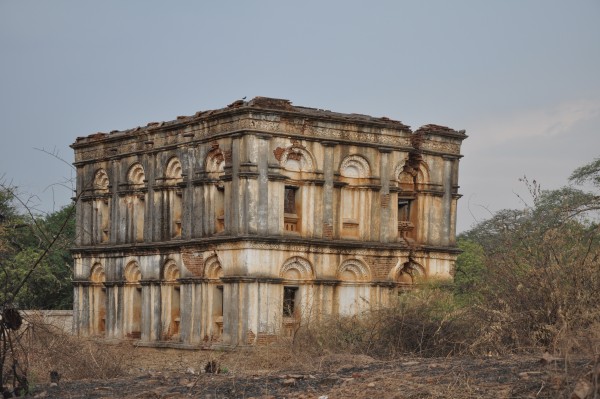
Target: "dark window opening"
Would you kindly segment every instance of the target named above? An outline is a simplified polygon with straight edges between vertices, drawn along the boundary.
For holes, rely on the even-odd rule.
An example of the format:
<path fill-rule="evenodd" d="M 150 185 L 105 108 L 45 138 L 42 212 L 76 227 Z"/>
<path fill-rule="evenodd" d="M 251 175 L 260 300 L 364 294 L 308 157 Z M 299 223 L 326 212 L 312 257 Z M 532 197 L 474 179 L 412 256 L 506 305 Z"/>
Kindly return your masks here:
<path fill-rule="evenodd" d="M 296 208 L 296 196 L 297 188 L 295 187 L 285 187 L 284 200 L 284 213 L 292 214 L 296 214 L 297 213 Z"/>
<path fill-rule="evenodd" d="M 291 187 L 287 186 L 289 187 L 285 187 L 284 198 L 284 230 L 287 232 L 291 232 L 296 234 L 300 234 L 300 216 L 297 208 L 298 206 L 297 201 L 298 187 Z"/>
<path fill-rule="evenodd" d="M 416 215 L 415 210 L 416 203 L 414 199 L 406 198 L 398 198 L 398 234 L 400 238 L 410 241 L 414 240 L 416 237 L 415 225 L 416 221 L 414 220 Z"/>
<path fill-rule="evenodd" d="M 399 199 L 398 202 L 398 221 L 406 221 L 406 222 L 410 221 L 410 201 L 405 199 Z"/>
<path fill-rule="evenodd" d="M 296 302 L 296 294 L 298 290 L 298 287 L 284 287 L 283 313 L 283 317 L 293 317 L 295 312 Z"/>
<path fill-rule="evenodd" d="M 217 303 L 218 308 L 217 312 L 218 311 L 220 310 L 220 314 L 217 315 L 222 316 L 223 316 L 224 312 L 223 295 L 223 286 L 217 286 L 217 297 L 215 302 Z"/>

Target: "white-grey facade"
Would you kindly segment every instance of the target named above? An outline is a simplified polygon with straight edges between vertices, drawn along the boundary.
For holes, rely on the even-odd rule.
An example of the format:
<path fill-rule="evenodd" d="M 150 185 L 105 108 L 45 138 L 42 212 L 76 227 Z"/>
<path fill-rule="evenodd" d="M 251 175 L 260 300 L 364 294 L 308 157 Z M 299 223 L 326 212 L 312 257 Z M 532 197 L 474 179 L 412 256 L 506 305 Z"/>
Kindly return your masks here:
<path fill-rule="evenodd" d="M 74 328 L 77 334 L 136 339 L 147 344 L 204 345 L 216 342 L 222 345 L 242 345 L 267 342 L 292 331 L 304 319 L 338 313 L 349 314 L 387 304 L 417 276 L 449 278 L 456 257 L 455 226 L 460 148 L 465 132 L 429 124 L 413 132 L 401 122 L 355 114 L 345 114 L 294 106 L 287 100 L 258 97 L 250 101 L 237 101 L 228 107 L 124 131 L 96 134 L 77 139 L 73 145 L 77 175 L 77 246 L 72 250 L 75 259 L 74 286 Z"/>

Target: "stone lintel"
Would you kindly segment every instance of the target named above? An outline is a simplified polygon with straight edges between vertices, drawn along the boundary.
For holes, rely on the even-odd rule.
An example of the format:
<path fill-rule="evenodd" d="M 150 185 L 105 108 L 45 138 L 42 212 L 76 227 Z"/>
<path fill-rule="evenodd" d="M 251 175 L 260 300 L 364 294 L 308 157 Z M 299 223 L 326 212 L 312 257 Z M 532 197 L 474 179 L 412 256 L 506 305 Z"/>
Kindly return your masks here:
<path fill-rule="evenodd" d="M 337 279 L 316 279 L 312 281 L 315 285 L 335 286 L 340 284 L 341 282 L 341 280 Z"/>
<path fill-rule="evenodd" d="M 161 280 L 155 279 L 148 279 L 146 280 L 141 280 L 139 281 L 140 285 L 144 286 L 159 285 L 161 284 Z"/>
<path fill-rule="evenodd" d="M 117 281 L 106 281 L 104 282 L 104 286 L 109 287 L 119 286 L 123 286 L 125 282 L 126 281 L 119 280 L 115 280 Z"/>

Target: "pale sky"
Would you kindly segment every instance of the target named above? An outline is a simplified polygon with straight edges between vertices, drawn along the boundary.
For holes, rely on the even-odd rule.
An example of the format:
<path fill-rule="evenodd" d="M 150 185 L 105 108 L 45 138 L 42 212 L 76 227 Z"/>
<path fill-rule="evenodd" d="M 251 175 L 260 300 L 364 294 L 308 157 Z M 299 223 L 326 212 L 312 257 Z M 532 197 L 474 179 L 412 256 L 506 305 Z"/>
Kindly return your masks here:
<path fill-rule="evenodd" d="M 69 145 L 79 136 L 135 127 L 154 121 L 170 120 L 202 110 L 221 108 L 242 97 L 266 96 L 290 99 L 295 105 L 390 117 L 416 128 L 424 124 L 434 123 L 466 130 L 469 137 L 463 144 L 459 181 L 463 198 L 459 201 L 458 230 L 462 232 L 494 211 L 523 206 L 515 194 L 526 191 L 518 179 L 524 175 L 549 189 L 562 186 L 573 169 L 600 156 L 600 1 L 477 1 L 279 1 L 52 1 L 0 0 L 0 177 L 19 187 L 24 195 L 37 195 L 37 209 L 48 211 L 66 205 L 73 193 L 61 183 L 74 176 L 69 166 L 35 148 L 57 153 L 69 163 L 74 159 Z"/>

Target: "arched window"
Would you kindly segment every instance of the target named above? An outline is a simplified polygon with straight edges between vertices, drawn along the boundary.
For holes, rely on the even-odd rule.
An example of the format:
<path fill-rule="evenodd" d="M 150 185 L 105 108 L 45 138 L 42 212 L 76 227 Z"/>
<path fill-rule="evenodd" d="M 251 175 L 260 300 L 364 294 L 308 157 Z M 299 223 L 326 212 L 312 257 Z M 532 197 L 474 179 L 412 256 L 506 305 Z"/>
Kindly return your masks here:
<path fill-rule="evenodd" d="M 314 279 L 314 272 L 312 266 L 308 260 L 295 256 L 286 261 L 281 268 L 280 275 L 284 282 L 282 300 L 283 329 L 286 335 L 292 335 L 301 317 L 303 304 L 306 304 L 307 298 L 306 288 L 303 283 Z"/>
<path fill-rule="evenodd" d="M 225 228 L 224 185 L 221 179 L 224 172 L 225 162 L 225 157 L 223 151 L 217 147 L 212 150 L 207 154 L 205 162 L 205 169 L 210 180 L 211 178 L 211 183 L 206 186 L 208 193 L 208 214 L 211 221 L 214 217 L 214 222 L 211 223 L 214 228 L 214 232 L 218 233 L 223 232 Z"/>
<path fill-rule="evenodd" d="M 308 149 L 302 145 L 299 141 L 295 141 L 292 145 L 286 148 L 278 147 L 274 152 L 275 158 L 279 161 L 279 165 L 283 168 L 283 172 L 291 181 L 284 188 L 284 192 L 279 194 L 283 197 L 282 205 L 284 215 L 283 226 L 284 233 L 295 234 L 302 234 L 303 218 L 303 213 L 310 205 L 303 202 L 304 197 L 302 180 L 306 178 L 303 174 L 314 172 L 316 168 L 316 163 L 315 159 Z"/>
<path fill-rule="evenodd" d="M 180 331 L 180 287 L 179 282 L 180 272 L 179 268 L 174 260 L 168 260 L 163 267 L 161 294 L 163 309 L 162 319 L 163 321 L 163 329 L 162 338 L 166 340 L 178 340 Z"/>
<path fill-rule="evenodd" d="M 168 190 L 165 200 L 168 208 L 170 233 L 170 238 L 181 238 L 182 234 L 182 192 L 180 188 L 176 187 Z M 167 185 L 174 186 L 183 181 L 182 169 L 182 165 L 177 157 L 171 157 L 167 163 L 165 175 Z"/>
<path fill-rule="evenodd" d="M 301 190 L 301 186 L 296 186 L 286 185 L 284 189 L 283 205 L 284 209 L 284 232 L 299 234 L 301 230 L 301 215 L 302 211 Z"/>
<path fill-rule="evenodd" d="M 93 185 L 95 197 L 92 201 L 93 217 L 91 229 L 92 243 L 105 243 L 109 241 L 110 229 L 110 202 L 109 191 L 110 183 L 108 175 L 104 169 L 98 169 L 94 176 Z"/>
<path fill-rule="evenodd" d="M 143 167 L 140 163 L 134 163 L 129 169 L 127 176 L 128 182 L 131 190 L 123 199 L 125 206 L 126 216 L 126 226 L 125 230 L 126 236 L 126 242 L 144 242 L 144 236 L 145 212 L 146 197 L 145 184 L 146 184 L 145 175 Z"/>
<path fill-rule="evenodd" d="M 349 155 L 340 163 L 340 174 L 347 185 L 341 189 L 341 232 L 342 238 L 359 239 L 361 235 L 360 232 L 361 223 L 365 218 L 365 204 L 367 195 L 367 191 L 363 188 L 358 187 L 364 182 L 360 179 L 370 178 L 371 174 L 369 164 L 366 159 L 358 155 Z"/>
<path fill-rule="evenodd" d="M 410 157 L 400 166 L 396 170 L 396 177 L 399 189 L 398 196 L 397 212 L 398 230 L 398 237 L 410 243 L 414 241 L 417 237 L 419 221 L 419 193 L 429 182 L 429 173 L 428 168 L 425 162 L 421 160 L 416 160 Z"/>
<path fill-rule="evenodd" d="M 221 279 L 223 272 L 221 264 L 216 254 L 213 254 L 206 259 L 204 263 L 204 274 L 208 281 L 208 299 L 209 305 L 208 307 L 211 311 L 211 317 L 213 324 L 209 326 L 209 331 L 207 331 L 207 335 L 213 339 L 218 339 L 223 333 L 224 296 L 224 288 Z"/>
<path fill-rule="evenodd" d="M 106 295 L 104 283 L 106 280 L 104 267 L 99 263 L 95 263 L 91 269 L 90 274 L 90 279 L 91 283 L 90 290 L 90 307 L 91 333 L 94 335 L 104 335 L 106 328 Z"/>
<path fill-rule="evenodd" d="M 131 261 L 126 265 L 124 272 L 125 283 L 124 296 L 124 309 L 125 313 L 124 322 L 124 335 L 129 338 L 139 339 L 141 336 L 141 330 L 142 298 L 140 281 L 141 279 L 141 272 L 138 263 L 135 261 Z"/>

